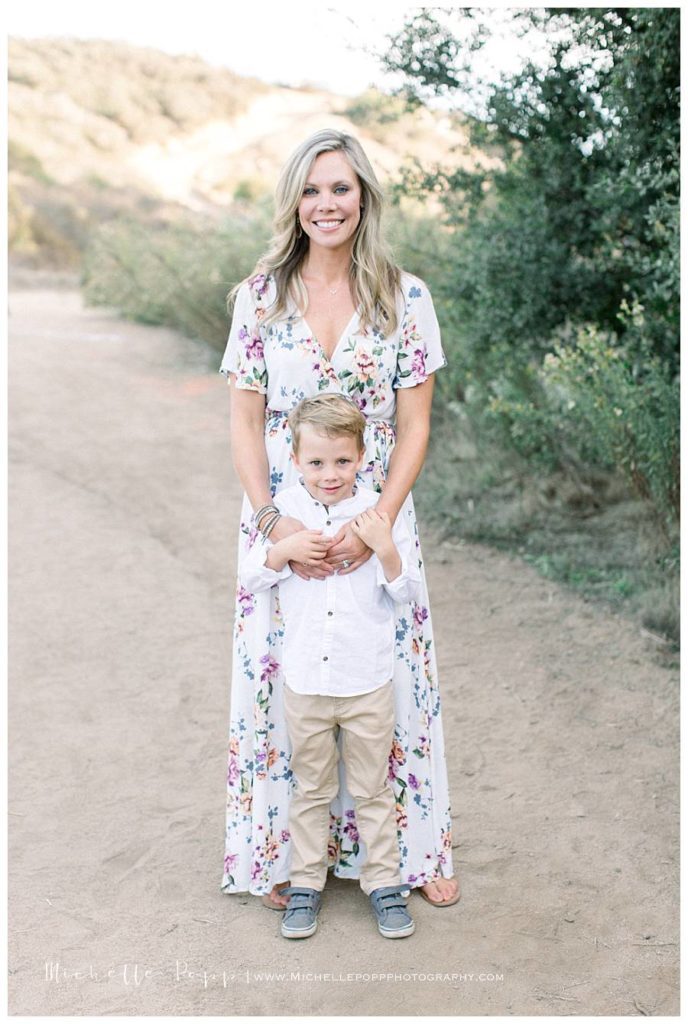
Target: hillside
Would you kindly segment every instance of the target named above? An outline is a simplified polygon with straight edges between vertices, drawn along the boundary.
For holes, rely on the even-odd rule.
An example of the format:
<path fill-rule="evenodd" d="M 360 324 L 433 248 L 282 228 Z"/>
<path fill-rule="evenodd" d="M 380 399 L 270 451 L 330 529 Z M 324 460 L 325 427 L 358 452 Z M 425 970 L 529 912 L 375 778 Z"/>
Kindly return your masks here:
<path fill-rule="evenodd" d="M 409 114 L 401 102 L 371 90 L 355 100 L 325 92 L 272 86 L 208 65 L 197 57 L 171 56 L 152 50 L 103 41 L 10 39 L 9 44 L 9 172 L 10 248 L 15 260 L 34 265 L 77 266 L 92 225 L 128 213 L 147 223 L 194 215 L 219 216 L 236 200 L 253 200 L 272 190 L 278 168 L 297 140 L 326 125 L 357 133 L 383 179 L 394 175 L 409 157 L 428 164 L 472 165 L 477 157 L 467 147 L 465 130 L 456 120 L 423 108 Z"/>

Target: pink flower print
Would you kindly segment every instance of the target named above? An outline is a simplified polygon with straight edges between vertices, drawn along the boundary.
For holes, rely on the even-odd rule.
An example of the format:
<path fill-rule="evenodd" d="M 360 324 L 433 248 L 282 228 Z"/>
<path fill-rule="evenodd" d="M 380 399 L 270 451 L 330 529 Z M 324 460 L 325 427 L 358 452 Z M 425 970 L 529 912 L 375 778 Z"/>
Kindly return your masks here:
<path fill-rule="evenodd" d="M 389 757 L 388 777 L 389 781 L 395 781 L 399 774 L 399 769 L 405 762 L 405 757 L 403 749 L 397 739 L 394 739 Z"/>
<path fill-rule="evenodd" d="M 229 743 L 228 769 L 227 780 L 229 786 L 233 786 L 237 782 L 240 773 L 239 768 L 239 743 L 237 738 L 233 737 Z"/>
<path fill-rule="evenodd" d="M 290 832 L 285 829 L 280 832 L 280 840 L 283 844 L 290 840 Z"/>
<path fill-rule="evenodd" d="M 247 616 L 253 613 L 254 609 L 254 595 L 240 585 L 238 589 L 237 597 L 242 616 Z"/>
<path fill-rule="evenodd" d="M 253 359 L 259 360 L 263 358 L 264 354 L 263 343 L 259 333 L 255 333 L 251 338 L 249 344 L 245 344 L 246 355 Z"/>
<path fill-rule="evenodd" d="M 350 810 L 346 812 L 347 822 L 343 829 L 343 833 L 354 843 L 359 842 L 359 832 L 358 832 L 355 820 L 355 812 Z"/>
<path fill-rule="evenodd" d="M 354 364 L 356 368 L 359 379 L 364 382 L 373 377 L 376 366 L 375 360 L 369 352 L 362 348 L 357 347 L 354 354 Z"/>
<path fill-rule="evenodd" d="M 272 863 L 278 858 L 279 852 L 279 845 L 277 840 L 272 836 L 266 841 L 265 850 L 265 859 L 267 863 Z"/>
<path fill-rule="evenodd" d="M 429 738 L 423 735 L 418 737 L 418 744 L 416 748 L 414 748 L 414 753 L 419 757 L 424 757 L 429 756 L 430 748 Z"/>
<path fill-rule="evenodd" d="M 412 372 L 418 377 L 426 378 L 427 376 L 425 369 L 425 352 L 420 349 L 415 349 L 412 361 Z"/>
<path fill-rule="evenodd" d="M 249 284 L 254 291 L 257 297 L 261 297 L 265 294 L 269 286 L 267 275 L 263 274 L 257 274 L 250 279 Z"/>
<path fill-rule="evenodd" d="M 238 859 L 238 854 L 233 854 L 225 856 L 224 863 L 225 873 L 230 873 L 235 867 L 237 863 Z"/>
<path fill-rule="evenodd" d="M 277 673 L 280 667 L 278 662 L 269 653 L 261 657 L 260 662 L 265 667 L 261 673 L 261 683 L 267 682 L 271 682 L 274 677 Z"/>
<path fill-rule="evenodd" d="M 416 604 L 414 608 L 413 618 L 414 620 L 414 626 L 419 630 L 417 631 L 422 632 L 422 624 L 428 617 L 428 608 L 421 605 Z"/>

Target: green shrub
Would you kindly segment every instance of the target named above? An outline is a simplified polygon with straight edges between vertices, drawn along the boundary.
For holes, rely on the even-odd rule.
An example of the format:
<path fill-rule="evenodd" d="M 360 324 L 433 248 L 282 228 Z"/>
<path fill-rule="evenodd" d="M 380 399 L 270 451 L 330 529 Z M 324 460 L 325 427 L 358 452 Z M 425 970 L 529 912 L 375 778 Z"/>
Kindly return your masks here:
<path fill-rule="evenodd" d="M 221 224 L 213 222 L 144 226 L 130 218 L 103 225 L 93 236 L 84 260 L 83 284 L 86 300 L 95 305 L 107 305 L 118 309 L 124 316 L 142 323 L 169 325 L 191 337 L 206 341 L 218 349 L 225 345 L 228 324 L 226 298 L 231 287 L 249 274 L 265 244 L 269 229 L 267 208 L 263 207 L 248 215 L 237 213 Z"/>
<path fill-rule="evenodd" d="M 621 470 L 639 497 L 648 502 L 666 534 L 679 516 L 679 384 L 667 365 L 642 341 L 642 312 L 638 307 L 625 313 L 630 325 L 621 343 L 616 336 L 589 325 L 576 328 L 573 341 L 560 339 L 545 356 L 539 370 L 533 374 L 533 385 L 539 393 L 535 402 L 511 397 L 507 391 L 491 401 L 488 413 L 506 423 L 513 445 L 528 457 L 543 456 L 553 464 L 591 465 Z"/>

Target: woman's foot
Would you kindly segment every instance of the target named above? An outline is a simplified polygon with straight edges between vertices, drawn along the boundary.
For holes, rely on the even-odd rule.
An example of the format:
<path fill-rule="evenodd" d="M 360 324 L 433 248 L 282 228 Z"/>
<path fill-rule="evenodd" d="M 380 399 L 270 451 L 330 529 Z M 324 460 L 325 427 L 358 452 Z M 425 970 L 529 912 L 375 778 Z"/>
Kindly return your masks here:
<path fill-rule="evenodd" d="M 289 887 L 289 882 L 285 882 L 274 886 L 269 895 L 262 897 L 263 904 L 271 909 L 280 910 L 285 910 L 289 901 L 289 896 L 282 895 L 282 892 Z"/>
<path fill-rule="evenodd" d="M 421 894 L 429 903 L 439 906 L 447 906 L 452 905 L 458 901 L 460 897 L 459 881 L 455 877 L 449 878 L 440 877 L 430 882 L 420 888 Z"/>

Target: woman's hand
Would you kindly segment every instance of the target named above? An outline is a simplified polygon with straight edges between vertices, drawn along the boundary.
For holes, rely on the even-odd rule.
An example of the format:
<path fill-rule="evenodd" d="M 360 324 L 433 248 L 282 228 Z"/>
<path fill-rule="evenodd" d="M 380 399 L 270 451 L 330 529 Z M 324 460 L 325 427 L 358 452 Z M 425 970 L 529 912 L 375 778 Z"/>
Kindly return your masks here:
<path fill-rule="evenodd" d="M 333 538 L 332 544 L 327 553 L 327 557 L 323 564 L 330 566 L 338 571 L 339 575 L 345 575 L 354 571 L 362 565 L 372 556 L 373 552 L 354 532 L 351 527 L 351 523 L 346 523 Z M 343 562 L 349 562 L 345 567 Z"/>
<path fill-rule="evenodd" d="M 324 579 L 333 574 L 334 570 L 322 557 L 317 566 L 309 557 L 308 564 L 300 560 L 290 560 L 289 564 L 293 572 L 301 578 L 305 580 L 312 578 Z M 298 519 L 282 515 L 270 533 L 270 541 L 277 542 L 299 531 L 306 531 L 304 524 Z"/>
<path fill-rule="evenodd" d="M 270 533 L 270 540 L 276 542 L 284 539 L 288 536 L 292 534 L 306 529 L 305 525 L 299 520 L 293 517 L 283 515 L 277 522 Z"/>

